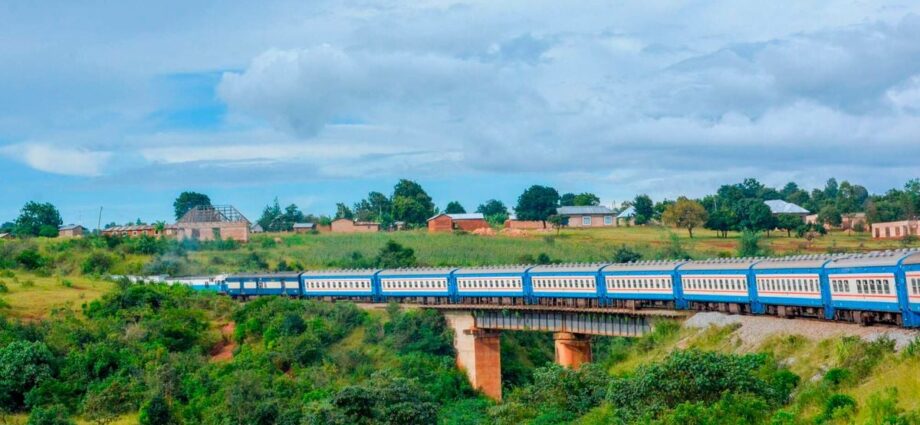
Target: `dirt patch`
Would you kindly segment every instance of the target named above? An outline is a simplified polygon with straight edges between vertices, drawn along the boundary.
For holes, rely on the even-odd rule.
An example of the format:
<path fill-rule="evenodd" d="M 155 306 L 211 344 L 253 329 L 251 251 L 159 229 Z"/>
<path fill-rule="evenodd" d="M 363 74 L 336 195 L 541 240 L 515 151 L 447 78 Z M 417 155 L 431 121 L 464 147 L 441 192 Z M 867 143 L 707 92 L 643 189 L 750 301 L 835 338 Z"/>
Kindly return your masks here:
<path fill-rule="evenodd" d="M 221 339 L 219 343 L 215 345 L 211 351 L 211 361 L 217 362 L 230 361 L 233 357 L 233 352 L 237 345 L 233 339 L 236 326 L 235 322 L 229 322 L 220 328 L 221 334 Z"/>
<path fill-rule="evenodd" d="M 484 236 L 492 236 L 496 235 L 496 233 L 494 229 L 490 228 L 486 227 L 488 228 L 479 228 L 472 231 L 471 233 L 475 235 Z"/>

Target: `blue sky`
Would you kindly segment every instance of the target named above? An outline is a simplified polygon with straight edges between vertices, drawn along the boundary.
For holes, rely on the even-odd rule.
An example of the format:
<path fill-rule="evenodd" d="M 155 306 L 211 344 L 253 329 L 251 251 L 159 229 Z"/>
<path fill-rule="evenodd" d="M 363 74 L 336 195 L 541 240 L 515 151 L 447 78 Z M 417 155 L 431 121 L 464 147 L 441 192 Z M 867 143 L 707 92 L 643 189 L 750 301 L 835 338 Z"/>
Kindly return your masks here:
<path fill-rule="evenodd" d="M 656 199 L 701 195 L 750 175 L 775 186 L 794 180 L 807 187 L 820 186 L 830 176 L 858 182 L 878 193 L 920 174 L 920 2 L 734 1 L 679 2 L 417 1 L 114 2 L 91 1 L 0 2 L 0 221 L 11 220 L 28 199 L 53 202 L 68 221 L 94 225 L 101 205 L 104 222 L 170 219 L 172 199 L 184 189 L 207 192 L 214 202 L 234 204 L 253 220 L 274 197 L 313 213 L 332 213 L 336 202 L 354 203 L 372 189 L 387 193 L 401 176 L 421 182 L 440 206 L 457 199 L 469 208 L 493 196 L 510 204 L 525 187 L 536 183 L 553 185 L 561 191 L 593 191 L 608 205 L 646 192 Z"/>

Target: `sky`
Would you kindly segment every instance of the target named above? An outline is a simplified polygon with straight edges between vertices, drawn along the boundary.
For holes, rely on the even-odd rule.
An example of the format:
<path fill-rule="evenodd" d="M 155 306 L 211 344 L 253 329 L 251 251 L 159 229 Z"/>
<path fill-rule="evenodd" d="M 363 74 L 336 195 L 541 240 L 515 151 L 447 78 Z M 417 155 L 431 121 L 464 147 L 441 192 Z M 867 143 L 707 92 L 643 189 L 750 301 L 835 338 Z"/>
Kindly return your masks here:
<path fill-rule="evenodd" d="M 820 187 L 830 177 L 863 184 L 873 192 L 883 192 L 920 175 L 920 2 L 914 1 L 579 1 L 289 1 L 6 1 L 0 4 L 0 221 L 13 220 L 24 203 L 31 200 L 55 203 L 66 222 L 95 227 L 101 206 L 103 222 L 172 220 L 172 200 L 185 189 L 205 192 L 215 204 L 233 204 L 253 221 L 273 198 L 315 214 L 333 214 L 336 202 L 354 203 L 372 190 L 389 193 L 400 177 L 419 181 L 441 207 L 456 199 L 469 209 L 492 197 L 513 205 L 518 194 L 532 184 L 552 185 L 562 192 L 594 192 L 609 206 L 645 192 L 656 199 L 703 195 L 749 176 L 778 187 L 792 180 L 807 188 Z"/>

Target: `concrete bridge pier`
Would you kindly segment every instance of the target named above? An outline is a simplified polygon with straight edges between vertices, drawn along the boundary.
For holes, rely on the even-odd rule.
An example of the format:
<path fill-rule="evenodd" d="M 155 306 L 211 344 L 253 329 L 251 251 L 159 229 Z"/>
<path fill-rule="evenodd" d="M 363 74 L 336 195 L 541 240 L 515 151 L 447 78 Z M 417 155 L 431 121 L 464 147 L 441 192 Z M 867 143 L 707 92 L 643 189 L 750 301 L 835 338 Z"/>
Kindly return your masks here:
<path fill-rule="evenodd" d="M 475 325 L 475 319 L 469 311 L 445 311 L 444 315 L 447 322 L 454 332 L 454 346 L 457 353 L 456 361 L 458 366 L 465 371 L 472 386 L 494 400 L 500 401 L 502 397 L 500 342 L 500 335 L 498 331 L 478 329 Z"/>
<path fill-rule="evenodd" d="M 553 335 L 555 348 L 555 362 L 564 367 L 578 370 L 581 365 L 592 361 L 592 353 L 590 336 L 565 332 L 558 332 Z"/>

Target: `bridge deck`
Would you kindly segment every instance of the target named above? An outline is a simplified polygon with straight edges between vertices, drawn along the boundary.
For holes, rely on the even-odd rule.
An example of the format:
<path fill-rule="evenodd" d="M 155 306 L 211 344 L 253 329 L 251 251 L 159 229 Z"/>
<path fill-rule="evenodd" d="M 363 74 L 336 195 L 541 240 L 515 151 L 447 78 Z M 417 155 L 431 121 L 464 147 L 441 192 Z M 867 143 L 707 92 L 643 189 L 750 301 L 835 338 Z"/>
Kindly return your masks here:
<path fill-rule="evenodd" d="M 484 311 L 497 310 L 537 312 L 546 312 L 587 313 L 632 316 L 657 317 L 679 319 L 685 318 L 691 316 L 694 312 L 651 309 L 638 310 L 619 308 L 607 308 L 597 307 L 593 308 L 577 307 L 552 306 L 530 305 L 496 305 L 474 304 L 451 304 L 447 305 L 411 305 L 412 307 L 436 309 L 441 310 L 453 310 L 472 311 L 477 310 Z"/>

